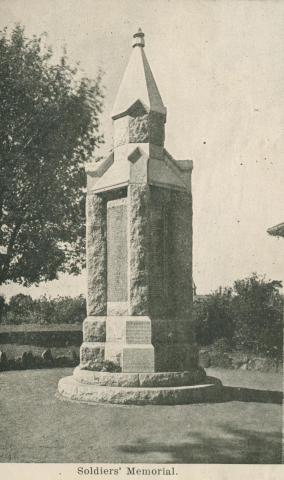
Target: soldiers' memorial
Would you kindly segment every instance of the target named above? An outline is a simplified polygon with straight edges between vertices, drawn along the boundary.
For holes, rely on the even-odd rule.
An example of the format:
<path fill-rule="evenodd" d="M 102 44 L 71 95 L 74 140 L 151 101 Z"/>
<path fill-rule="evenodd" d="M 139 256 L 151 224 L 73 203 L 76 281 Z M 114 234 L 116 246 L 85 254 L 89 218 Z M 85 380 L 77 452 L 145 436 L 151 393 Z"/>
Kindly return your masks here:
<path fill-rule="evenodd" d="M 281 96 L 284 2 L 251 2 L 136 0 L 64 0 L 57 2 L 2 0 L 0 10 L 0 149 L 0 261 L 0 478 L 30 479 L 126 478 L 231 479 L 253 480 L 252 467 L 256 467 L 256 479 L 277 480 L 283 458 L 283 313 L 284 229 L 283 192 L 284 176 Z"/>
<path fill-rule="evenodd" d="M 167 112 L 162 100 L 144 51 L 145 43 L 144 34 L 140 28 L 133 38 L 132 53 L 118 92 L 112 114 L 114 137 L 113 149 L 109 157 L 98 163 L 89 164 L 87 168 L 86 230 L 88 291 L 87 296 L 87 316 L 83 325 L 83 343 L 80 350 L 80 365 L 76 367 L 73 376 L 60 379 L 58 391 L 64 398 L 85 402 L 104 402 L 132 404 L 173 404 L 206 401 L 216 398 L 221 388 L 221 381 L 206 377 L 205 370 L 198 366 L 198 353 L 195 341 L 192 317 L 192 209 L 191 176 L 193 165 L 192 160 L 175 160 L 164 147 Z"/>

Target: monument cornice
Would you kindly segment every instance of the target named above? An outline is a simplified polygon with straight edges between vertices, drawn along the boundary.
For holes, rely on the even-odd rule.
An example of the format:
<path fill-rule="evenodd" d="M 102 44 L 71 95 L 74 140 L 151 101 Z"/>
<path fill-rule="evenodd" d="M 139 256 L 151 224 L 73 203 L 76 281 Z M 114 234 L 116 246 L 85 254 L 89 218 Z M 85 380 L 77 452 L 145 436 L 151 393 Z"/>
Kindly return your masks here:
<path fill-rule="evenodd" d="M 190 160 L 174 160 L 172 156 L 164 149 L 162 158 L 151 157 L 145 150 L 149 150 L 149 146 L 144 149 L 142 145 L 133 144 L 132 149 L 128 148 L 122 151 L 126 156 L 121 155 L 116 161 L 114 151 L 104 160 L 99 164 L 89 164 L 86 166 L 88 193 L 98 193 L 107 191 L 115 188 L 119 188 L 127 186 L 131 184 L 148 184 L 175 190 L 191 192 L 191 174 L 193 167 L 193 162 Z"/>

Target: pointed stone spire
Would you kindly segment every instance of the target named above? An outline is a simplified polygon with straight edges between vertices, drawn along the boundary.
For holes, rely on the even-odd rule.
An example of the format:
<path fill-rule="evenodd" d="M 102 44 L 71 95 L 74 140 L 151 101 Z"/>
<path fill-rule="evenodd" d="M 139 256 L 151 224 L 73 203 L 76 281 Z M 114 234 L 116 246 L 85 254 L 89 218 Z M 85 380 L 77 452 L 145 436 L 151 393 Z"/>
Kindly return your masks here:
<path fill-rule="evenodd" d="M 129 114 L 130 111 L 139 103 L 146 112 L 155 112 L 164 116 L 164 123 L 166 120 L 166 108 L 164 105 L 152 72 L 144 51 L 145 42 L 144 39 L 145 35 L 139 27 L 138 32 L 133 35 L 133 49 L 116 98 L 112 113 L 113 120 Z"/>
<path fill-rule="evenodd" d="M 133 36 L 133 47 L 131 56 L 118 91 L 113 110 L 112 115 L 114 131 L 114 146 L 116 159 L 128 154 L 117 151 L 117 147 L 138 144 L 143 144 L 144 148 L 152 150 L 157 146 L 160 150 L 160 156 L 164 145 L 166 114 L 166 110 L 144 51 L 145 42 L 144 39 L 144 34 L 140 28 Z"/>
<path fill-rule="evenodd" d="M 117 95 L 112 115 L 113 121 L 113 148 L 111 154 L 102 162 L 93 166 L 88 166 L 88 191 L 105 192 L 112 189 L 128 187 L 133 184 L 157 186 L 182 191 L 190 192 L 192 161 L 175 161 L 164 147 L 165 136 L 166 108 L 163 103 L 144 51 L 145 46 L 144 33 L 139 29 L 133 36 L 132 53 Z"/>

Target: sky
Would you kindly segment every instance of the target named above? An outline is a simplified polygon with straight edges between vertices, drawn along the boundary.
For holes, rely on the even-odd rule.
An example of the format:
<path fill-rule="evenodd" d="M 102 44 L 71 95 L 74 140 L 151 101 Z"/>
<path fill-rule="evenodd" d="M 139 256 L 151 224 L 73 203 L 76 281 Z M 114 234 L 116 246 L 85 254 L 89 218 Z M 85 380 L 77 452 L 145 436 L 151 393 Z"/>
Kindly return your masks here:
<path fill-rule="evenodd" d="M 48 35 L 47 43 L 53 47 L 55 58 L 59 57 L 65 45 L 71 63 L 79 62 L 84 74 L 94 79 L 100 67 L 104 72 L 105 104 L 101 122 L 106 141 L 105 150 L 112 148 L 112 127 L 110 114 L 119 85 L 131 51 L 132 36 L 140 26 L 145 34 L 146 54 L 168 112 L 166 128 L 166 148 L 175 159 L 192 159 L 194 163 L 193 178 L 194 241 L 193 246 L 193 276 L 199 294 L 206 293 L 257 272 L 273 279 L 284 280 L 284 240 L 267 235 L 267 228 L 284 221 L 284 98 L 283 94 L 284 74 L 284 1 L 174 0 L 0 0 L 0 29 L 18 22 L 24 24 L 28 35 L 39 34 L 45 31 Z M 57 281 L 45 283 L 27 289 L 17 285 L 10 285 L 1 289 L 7 298 L 16 293 L 28 293 L 35 297 L 42 295 L 76 295 L 85 292 L 86 278 L 63 275 Z"/>

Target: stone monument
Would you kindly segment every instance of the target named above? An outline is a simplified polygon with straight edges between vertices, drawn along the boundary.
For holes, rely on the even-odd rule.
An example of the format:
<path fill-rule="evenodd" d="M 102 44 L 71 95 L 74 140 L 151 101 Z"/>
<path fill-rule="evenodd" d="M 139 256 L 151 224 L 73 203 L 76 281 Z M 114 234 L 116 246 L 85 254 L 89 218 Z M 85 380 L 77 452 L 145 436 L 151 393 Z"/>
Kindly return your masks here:
<path fill-rule="evenodd" d="M 100 163 L 92 163 L 87 166 L 86 239 L 88 291 L 87 296 L 87 317 L 83 324 L 83 343 L 80 350 L 80 364 L 75 370 L 73 376 L 61 379 L 58 388 L 63 397 L 76 401 L 144 404 L 151 403 L 170 404 L 209 400 L 220 390 L 221 384 L 218 380 L 206 377 L 205 371 L 198 366 L 198 355 L 192 322 L 192 210 L 191 177 L 193 165 L 191 160 L 175 160 L 164 147 L 167 111 L 162 100 L 144 51 L 144 35 L 140 29 L 133 37 L 133 50 L 116 98 L 112 114 L 114 143 L 112 153 Z"/>

